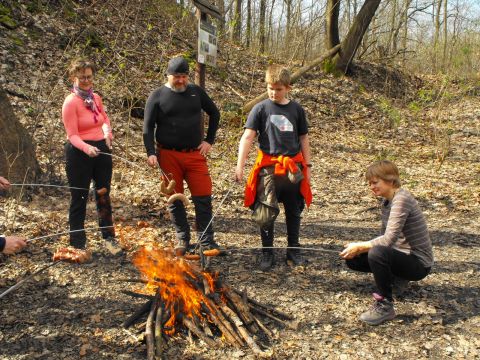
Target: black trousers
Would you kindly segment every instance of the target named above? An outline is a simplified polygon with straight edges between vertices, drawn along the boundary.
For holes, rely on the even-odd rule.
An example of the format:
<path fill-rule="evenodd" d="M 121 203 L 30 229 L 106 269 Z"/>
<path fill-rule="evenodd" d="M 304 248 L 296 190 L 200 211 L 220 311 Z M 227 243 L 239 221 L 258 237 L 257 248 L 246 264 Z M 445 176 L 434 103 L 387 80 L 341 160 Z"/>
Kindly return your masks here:
<path fill-rule="evenodd" d="M 100 227 L 112 226 L 113 224 L 111 203 L 109 194 L 110 190 L 112 174 L 112 160 L 111 156 L 101 154 L 96 157 L 92 158 L 87 155 L 83 152 L 67 142 L 65 146 L 66 166 L 66 172 L 68 180 L 70 186 L 89 189 L 92 179 L 96 190 L 104 188 L 108 191 L 104 194 L 100 195 L 95 190 L 95 195 L 98 217 L 98 222 Z M 88 199 L 88 190 L 83 190 L 71 189 L 71 200 L 69 212 L 69 221 L 70 231 L 84 229 L 86 213 L 86 207 Z M 86 244 L 86 236 L 85 231 L 77 231 L 70 234 L 70 244 L 76 248 L 85 248 Z M 111 153 L 103 139 L 102 141 L 86 141 L 87 143 L 96 147 L 102 152 Z M 115 236 L 114 227 L 101 229 L 102 236 L 104 239 Z"/>
<path fill-rule="evenodd" d="M 301 214 L 304 208 L 305 204 L 303 197 L 300 192 L 300 183 L 294 184 L 289 180 L 287 176 L 275 176 L 274 179 L 276 196 L 279 203 L 283 203 L 286 221 L 288 246 L 291 247 L 299 247 L 299 234 L 300 230 Z M 260 229 L 261 238 L 263 247 L 269 247 L 273 246 L 274 238 L 274 222 L 273 224 L 265 229 Z M 271 249 L 264 249 L 267 251 L 271 251 Z"/>
<path fill-rule="evenodd" d="M 392 285 L 394 276 L 407 280 L 414 281 L 418 281 L 426 277 L 430 273 L 430 268 L 424 266 L 416 256 L 403 253 L 390 247 L 382 246 L 375 246 L 366 253 L 364 253 L 352 259 L 346 260 L 346 264 L 350 269 L 363 272 L 372 272 L 374 276 L 375 281 L 379 294 L 391 301 L 393 300 L 392 295 Z"/>

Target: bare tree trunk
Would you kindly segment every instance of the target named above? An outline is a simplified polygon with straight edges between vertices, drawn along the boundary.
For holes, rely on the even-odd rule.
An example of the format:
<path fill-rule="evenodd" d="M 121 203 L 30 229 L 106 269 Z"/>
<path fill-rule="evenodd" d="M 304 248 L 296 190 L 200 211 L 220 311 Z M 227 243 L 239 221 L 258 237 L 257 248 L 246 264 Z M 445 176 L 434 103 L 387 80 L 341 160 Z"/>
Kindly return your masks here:
<path fill-rule="evenodd" d="M 348 71 L 350 65 L 361 42 L 365 33 L 369 26 L 381 1 L 382 0 L 366 0 L 355 19 L 345 39 L 341 43 L 341 48 L 339 54 L 334 59 L 337 69 L 345 73 Z"/>
<path fill-rule="evenodd" d="M 395 30 L 397 26 L 396 24 L 397 22 L 397 0 L 392 0 L 392 4 L 391 19 L 390 29 L 388 41 L 387 48 L 388 55 L 393 54 L 395 54 L 397 50 L 397 46 L 395 36 L 394 37 Z"/>
<path fill-rule="evenodd" d="M 224 27 L 225 21 L 225 0 L 216 0 L 215 3 L 223 17 L 223 21 L 218 21 L 218 27 L 219 33 L 223 34 L 225 29 Z"/>
<path fill-rule="evenodd" d="M 265 35 L 266 31 L 265 27 L 266 17 L 266 0 L 260 0 L 260 11 L 259 18 L 260 16 L 259 23 L 259 49 L 261 53 L 265 52 L 265 47 L 266 39 Z"/>
<path fill-rule="evenodd" d="M 442 0 L 435 0 L 437 1 L 436 5 L 437 5 L 435 12 L 434 18 L 435 24 L 434 40 L 434 44 L 433 48 L 434 54 L 433 58 L 434 62 L 433 67 L 434 72 L 437 68 L 438 49 L 438 45 L 440 33 L 440 15 L 442 3 Z"/>
<path fill-rule="evenodd" d="M 408 0 L 405 5 L 404 11 L 403 14 L 403 25 L 402 46 L 403 51 L 402 60 L 402 66 L 405 66 L 406 60 L 406 55 L 408 36 L 408 13 L 409 7 L 411 3 L 414 0 Z"/>
<path fill-rule="evenodd" d="M 444 7 L 443 12 L 444 10 L 443 19 L 443 47 L 442 66 L 442 70 L 446 71 L 447 63 L 447 52 L 448 34 L 447 29 L 448 31 L 448 0 L 444 0 Z"/>
<path fill-rule="evenodd" d="M 233 22 L 232 26 L 231 39 L 234 43 L 239 44 L 240 44 L 241 36 L 242 14 L 242 0 L 236 0 L 235 2 L 235 6 Z"/>
<path fill-rule="evenodd" d="M 338 22 L 339 15 L 340 5 L 341 0 L 327 0 L 326 19 L 326 32 L 325 45 L 327 49 L 333 48 L 335 46 L 340 43 L 339 35 Z"/>
<path fill-rule="evenodd" d="M 251 30 L 252 27 L 251 22 L 252 24 L 251 11 L 251 0 L 247 0 L 247 11 L 246 30 L 246 35 L 245 33 L 246 39 L 246 47 L 248 48 L 250 47 L 252 28 Z"/>
<path fill-rule="evenodd" d="M 28 183 L 34 182 L 40 173 L 40 169 L 35 154 L 35 149 L 30 135 L 17 119 L 10 104 L 8 97 L 2 88 L 0 88 L 0 159 L 0 175 L 8 178 L 13 183 L 17 183 L 25 181 Z"/>
<path fill-rule="evenodd" d="M 292 20 L 292 1 L 294 0 L 283 0 L 286 7 L 286 24 L 285 43 L 286 49 L 288 49 L 291 38 L 291 30 L 292 24 L 291 26 Z"/>

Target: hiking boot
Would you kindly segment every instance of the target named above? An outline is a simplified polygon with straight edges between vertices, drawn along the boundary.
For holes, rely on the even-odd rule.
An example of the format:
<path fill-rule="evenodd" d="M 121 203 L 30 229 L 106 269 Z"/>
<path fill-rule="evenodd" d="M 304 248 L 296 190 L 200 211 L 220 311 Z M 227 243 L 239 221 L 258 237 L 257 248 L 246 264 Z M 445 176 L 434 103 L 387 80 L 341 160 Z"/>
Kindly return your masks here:
<path fill-rule="evenodd" d="M 110 252 L 111 255 L 116 256 L 120 256 L 123 254 L 123 250 L 118 242 L 115 238 L 111 237 L 110 237 L 106 239 L 105 240 L 105 245 L 106 249 Z"/>
<path fill-rule="evenodd" d="M 179 257 L 184 256 L 188 249 L 189 245 L 189 241 L 185 240 L 181 240 L 179 239 L 176 246 L 175 245 L 174 251 L 175 255 Z"/>
<path fill-rule="evenodd" d="M 290 249 L 292 250 L 287 249 L 286 257 L 286 261 L 288 265 L 293 266 L 305 266 L 307 263 L 306 259 L 301 255 L 299 250 L 297 249 Z"/>
<path fill-rule="evenodd" d="M 411 281 L 395 276 L 394 277 L 392 287 L 394 292 L 396 296 L 403 296 L 407 292 L 409 283 Z"/>
<path fill-rule="evenodd" d="M 215 256 L 222 256 L 226 254 L 224 249 L 219 246 L 214 240 L 210 240 L 205 244 L 201 244 L 201 250 L 203 254 L 204 255 L 208 257 Z"/>
<path fill-rule="evenodd" d="M 371 308 L 367 311 L 361 314 L 359 318 L 362 321 L 370 325 L 378 325 L 388 320 L 392 320 L 396 315 L 394 309 L 393 303 L 379 294 L 375 293 L 373 295 L 375 302 Z"/>
<path fill-rule="evenodd" d="M 273 251 L 263 251 L 262 254 L 261 260 L 259 266 L 260 270 L 263 271 L 267 271 L 271 269 L 273 267 L 274 263 L 274 256 Z"/>

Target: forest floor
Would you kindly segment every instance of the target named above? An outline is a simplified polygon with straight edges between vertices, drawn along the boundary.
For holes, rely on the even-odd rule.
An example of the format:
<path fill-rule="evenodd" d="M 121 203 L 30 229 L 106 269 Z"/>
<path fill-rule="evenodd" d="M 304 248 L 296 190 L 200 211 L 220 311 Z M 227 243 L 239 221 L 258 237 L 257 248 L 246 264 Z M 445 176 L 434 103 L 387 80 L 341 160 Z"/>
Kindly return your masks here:
<path fill-rule="evenodd" d="M 277 263 L 271 272 L 259 272 L 257 263 L 259 236 L 248 210 L 242 208 L 242 187 L 232 182 L 234 152 L 232 143 L 238 141 L 239 128 L 222 128 L 209 160 L 214 182 L 214 207 L 226 196 L 225 202 L 215 219 L 216 240 L 231 254 L 213 260 L 212 271 L 218 271 L 225 282 L 240 290 L 247 289 L 249 296 L 295 317 L 294 328 L 282 328 L 272 322 L 267 324 L 276 334 L 269 346 L 275 359 L 371 359 L 382 357 L 397 359 L 473 359 L 480 357 L 480 306 L 479 203 L 478 182 L 480 98 L 460 92 L 433 108 L 426 108 L 390 127 L 388 118 L 370 106 L 377 95 L 364 88 L 353 102 L 352 94 L 362 81 L 360 76 L 354 79 L 301 80 L 292 95 L 307 107 L 311 124 L 314 202 L 302 219 L 301 242 L 304 247 L 319 249 L 302 251 L 310 263 L 304 270 L 292 269 L 284 263 L 285 249 L 276 250 Z M 145 168 L 143 150 L 139 146 L 137 167 L 115 159 L 112 198 L 119 239 L 128 252 L 127 260 L 109 257 L 98 234 L 89 232 L 89 246 L 94 252 L 93 262 L 83 265 L 61 264 L 49 269 L 2 299 L 0 334 L 2 359 L 146 359 L 145 345 L 135 336 L 137 330 L 125 331 L 121 323 L 144 301 L 122 294 L 121 290 L 140 290 L 139 286 L 120 281 L 126 278 L 139 278 L 138 272 L 131 262 L 132 254 L 139 246 L 150 243 L 171 247 L 174 240 L 173 230 L 167 219 L 164 200 L 158 197 L 158 177 Z M 396 301 L 397 318 L 379 327 L 367 326 L 358 321 L 358 315 L 371 305 L 374 286 L 371 275 L 350 272 L 336 253 L 321 251 L 326 249 L 339 251 L 347 242 L 370 239 L 379 229 L 378 201 L 370 194 L 363 176 L 366 166 L 379 157 L 393 158 L 401 170 L 404 186 L 415 194 L 427 218 L 433 242 L 436 262 L 428 278 L 410 285 L 407 295 Z M 6 224 L 16 223 L 18 232 L 30 237 L 59 232 L 65 228 L 69 197 L 63 190 L 41 190 L 32 193 L 30 202 L 18 201 L 15 197 L 1 198 Z M 1 266 L 0 290 L 5 290 L 28 274 L 51 262 L 52 253 L 59 245 L 67 243 L 67 236 L 33 242 L 19 255 L 4 258 Z M 213 349 L 180 333 L 167 344 L 166 359 L 199 359 L 254 358 L 248 349 L 223 348 Z M 447 125 L 451 141 L 445 150 L 432 140 L 431 133 Z M 277 221 L 275 246 L 286 247 L 285 228 L 281 216 Z M 89 201 L 87 227 L 95 227 L 95 206 Z M 322 95 L 314 99 L 311 90 L 322 87 Z M 448 151 L 441 165 L 438 158 L 440 151 Z M 145 228 L 137 226 L 138 220 L 151 224 Z M 334 96 L 325 96 L 330 87 L 335 90 Z M 339 114 L 321 114 L 334 108 Z"/>
<path fill-rule="evenodd" d="M 351 77 L 336 78 L 315 70 L 297 82 L 290 95 L 305 107 L 310 123 L 310 135 L 313 158 L 312 184 L 314 196 L 313 205 L 302 214 L 301 242 L 309 265 L 303 269 L 293 269 L 284 263 L 286 240 L 283 213 L 276 222 L 276 266 L 269 272 L 258 271 L 259 235 L 248 209 L 242 208 L 243 188 L 232 181 L 242 118 L 234 114 L 239 105 L 263 91 L 263 69 L 269 59 L 246 56 L 242 49 L 229 48 L 220 54 L 219 67 L 207 77 L 207 89 L 222 110 L 222 124 L 208 160 L 214 184 L 214 209 L 219 211 L 214 221 L 217 241 L 228 250 L 229 256 L 213 259 L 211 266 L 227 284 L 296 318 L 289 328 L 266 322 L 275 335 L 268 345 L 274 359 L 478 359 L 480 355 L 480 153 L 480 88 L 477 82 L 445 81 L 441 78 L 417 78 L 377 64 L 360 63 Z M 142 245 L 173 246 L 175 235 L 167 216 L 165 199 L 159 196 L 159 175 L 146 167 L 140 120 L 129 117 L 122 103 L 124 94 L 145 96 L 163 81 L 162 69 L 148 69 L 155 59 L 141 58 L 154 52 L 136 51 L 129 55 L 113 47 L 114 54 L 97 79 L 115 131 L 114 155 L 129 159 L 130 164 L 115 157 L 111 196 L 118 239 L 127 251 L 126 258 L 111 258 L 97 231 L 88 231 L 88 246 L 93 252 L 93 262 L 81 265 L 61 263 L 47 270 L 0 299 L 0 359 L 146 359 L 146 347 L 139 337 L 140 328 L 123 329 L 122 322 L 145 301 L 123 294 L 123 290 L 141 291 L 140 286 L 122 280 L 141 276 L 131 261 L 134 253 Z M 358 315 L 371 305 L 374 286 L 372 275 L 350 272 L 337 254 L 350 241 L 371 239 L 378 232 L 380 223 L 378 201 L 369 192 L 363 173 L 370 162 L 384 157 L 397 162 L 404 186 L 416 196 L 428 222 L 436 260 L 430 275 L 420 282 L 411 284 L 405 296 L 396 299 L 397 318 L 375 328 L 358 321 Z M 8 91 L 15 113 L 33 136 L 44 175 L 38 182 L 66 184 L 61 151 L 65 137 L 59 118 L 60 106 L 69 89 L 60 69 L 66 64 L 65 53 L 51 45 L 65 40 L 68 33 L 83 36 L 64 8 L 56 14 L 52 12 L 31 16 L 23 9 L 20 15 L 27 18 L 18 29 L 0 33 L 0 49 L 4 55 L 0 84 Z M 65 189 L 27 188 L 21 197 L 17 190 L 0 197 L 0 230 L 29 238 L 66 231 L 70 195 Z M 84 20 L 92 10 L 96 17 L 96 30 L 105 38 L 116 39 L 113 46 L 156 46 L 154 34 L 165 34 L 159 29 L 141 32 L 145 13 L 133 8 L 126 12 L 113 1 L 104 1 L 101 10 L 84 7 Z M 21 254 L 0 258 L 0 293 L 52 261 L 53 251 L 69 242 L 67 235 L 32 241 Z M 211 348 L 181 331 L 169 340 L 165 353 L 166 359 L 255 359 L 250 349 Z M 96 228 L 96 208 L 91 198 L 88 205 L 86 228 Z M 165 46 L 155 64 L 174 53 L 174 39 L 165 37 Z M 115 24 L 121 23 L 130 36 L 118 36 Z M 114 61 L 125 61 L 126 71 Z M 110 79 L 123 79 L 131 79 L 119 84 Z M 193 209 L 189 207 L 189 217 L 193 224 Z M 168 17 L 154 24 L 169 23 Z M 16 173 L 8 176 L 17 182 Z M 253 163 L 253 151 L 248 166 Z"/>

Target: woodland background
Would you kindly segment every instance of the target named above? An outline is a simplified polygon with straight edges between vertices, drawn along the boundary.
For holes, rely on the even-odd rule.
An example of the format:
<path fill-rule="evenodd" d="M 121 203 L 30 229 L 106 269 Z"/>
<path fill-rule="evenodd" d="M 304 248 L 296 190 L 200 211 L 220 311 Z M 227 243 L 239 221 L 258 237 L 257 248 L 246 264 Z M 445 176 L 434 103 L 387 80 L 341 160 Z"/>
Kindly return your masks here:
<path fill-rule="evenodd" d="M 251 297 L 296 316 L 294 328 L 283 328 L 269 324 L 277 336 L 269 345 L 275 359 L 371 359 L 381 357 L 393 359 L 474 359 L 480 356 L 479 246 L 480 184 L 479 146 L 480 134 L 480 6 L 470 0 L 341 0 L 311 1 L 289 0 L 222 0 L 214 2 L 226 19 L 219 23 L 219 52 L 217 68 L 207 67 L 206 89 L 222 111 L 221 128 L 209 159 L 214 185 L 214 207 L 227 196 L 215 219 L 217 241 L 230 250 L 229 258 L 215 259 L 213 266 L 229 285 L 247 290 Z M 93 58 L 99 66 L 94 88 L 101 94 L 114 128 L 114 153 L 130 162 L 115 159 L 112 197 L 119 240 L 129 253 L 125 261 L 109 257 L 97 232 L 89 232 L 89 246 L 94 252 L 94 262 L 80 266 L 63 264 L 50 269 L 0 300 L 0 359 L 145 359 L 145 347 L 136 329 L 124 331 L 120 323 L 142 303 L 120 292 L 139 288 L 119 280 L 139 276 L 130 259 L 137 247 L 147 244 L 173 245 L 174 235 L 158 185 L 158 175 L 148 169 L 141 137 L 143 103 L 150 92 L 165 81 L 166 62 L 174 55 L 183 54 L 194 68 L 196 53 L 196 20 L 191 1 L 143 0 L 50 0 L 0 0 L 0 173 L 15 183 L 38 183 L 66 185 L 63 156 L 65 136 L 61 118 L 61 104 L 71 88 L 65 72 L 70 61 L 81 54 Z M 270 274 L 257 271 L 259 236 L 247 210 L 242 207 L 242 187 L 232 182 L 237 147 L 245 118 L 244 105 L 264 91 L 264 69 L 270 62 L 285 64 L 295 72 L 319 58 L 338 43 L 342 52 L 316 65 L 297 80 L 290 95 L 305 107 L 309 120 L 313 156 L 313 206 L 304 213 L 301 242 L 312 251 L 303 251 L 310 263 L 304 271 L 292 270 L 283 263 L 284 249 L 277 249 L 277 264 Z M 336 254 L 320 250 L 339 250 L 349 241 L 369 239 L 377 233 L 379 224 L 378 203 L 368 192 L 363 171 L 372 161 L 387 158 L 398 163 L 404 185 L 416 196 L 429 222 L 436 260 L 431 276 L 412 286 L 405 297 L 397 300 L 397 319 L 374 329 L 358 322 L 357 315 L 371 304 L 372 276 L 350 273 Z M 69 193 L 63 189 L 13 186 L 14 190 L 0 197 L 0 230 L 7 234 L 23 234 L 28 238 L 67 231 Z M 65 235 L 32 242 L 22 254 L 3 258 L 0 267 L 0 292 L 50 262 L 54 249 L 69 242 Z M 254 358 L 247 349 L 211 349 L 181 333 L 170 341 L 166 359 L 195 359 Z M 285 229 L 279 219 L 276 245 L 286 246 Z M 87 227 L 95 227 L 95 206 L 89 201 Z"/>

